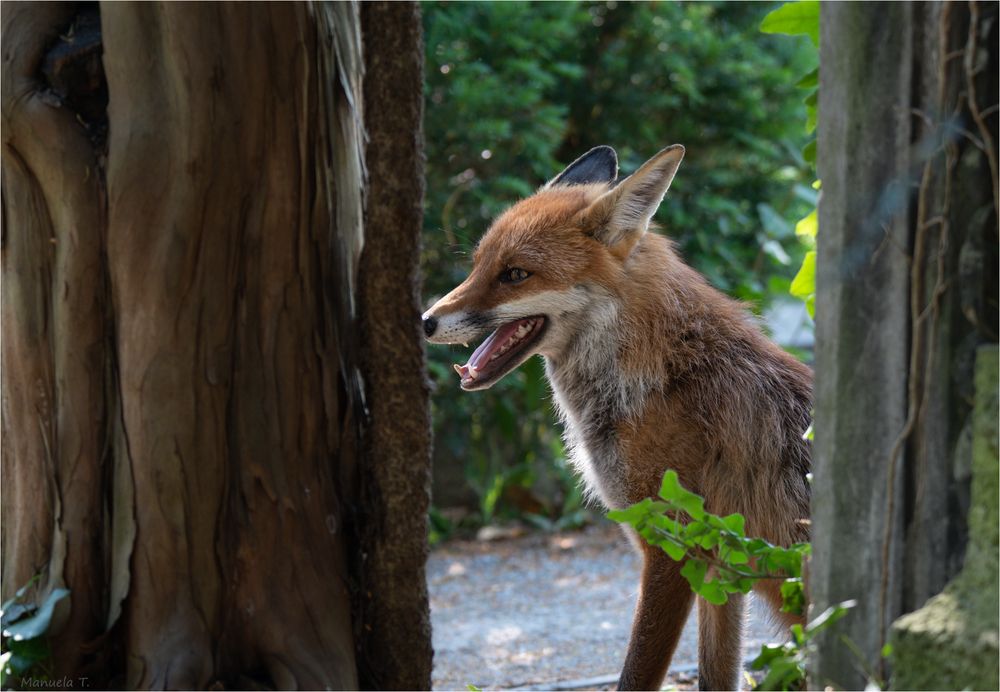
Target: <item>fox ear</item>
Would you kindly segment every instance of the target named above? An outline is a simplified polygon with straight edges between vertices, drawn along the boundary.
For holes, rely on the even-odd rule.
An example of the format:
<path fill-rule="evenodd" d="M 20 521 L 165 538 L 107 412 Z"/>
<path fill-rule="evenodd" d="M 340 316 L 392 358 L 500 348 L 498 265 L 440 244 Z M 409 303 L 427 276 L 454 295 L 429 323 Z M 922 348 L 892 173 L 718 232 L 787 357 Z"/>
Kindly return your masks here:
<path fill-rule="evenodd" d="M 685 152 L 684 146 L 673 145 L 662 150 L 616 187 L 598 198 L 585 212 L 586 225 L 595 238 L 612 247 L 631 235 L 636 241 L 647 230 L 649 222 L 668 190 Z"/>
<path fill-rule="evenodd" d="M 544 190 L 559 185 L 569 185 L 593 183 L 610 183 L 616 179 L 618 167 L 617 153 L 611 146 L 602 145 L 592 149 L 573 162 L 563 171 L 545 185 Z"/>

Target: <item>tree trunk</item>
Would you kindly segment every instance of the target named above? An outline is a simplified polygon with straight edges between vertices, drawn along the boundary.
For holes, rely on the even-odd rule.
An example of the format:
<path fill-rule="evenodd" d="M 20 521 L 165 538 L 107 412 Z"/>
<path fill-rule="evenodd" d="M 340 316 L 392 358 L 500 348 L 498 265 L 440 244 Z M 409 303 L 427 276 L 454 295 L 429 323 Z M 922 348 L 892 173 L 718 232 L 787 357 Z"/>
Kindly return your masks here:
<path fill-rule="evenodd" d="M 816 439 L 814 450 L 813 553 L 810 574 L 814 615 L 836 602 L 854 598 L 859 604 L 823 638 L 810 667 L 814 686 L 862 688 L 868 675 L 884 679 L 889 671 L 880 652 L 893 619 L 916 609 L 945 586 L 961 567 L 967 538 L 973 368 L 977 345 L 997 340 L 997 170 L 997 3 L 942 3 L 832 3 L 822 5 L 820 113 L 817 154 L 823 186 L 818 237 Z"/>
<path fill-rule="evenodd" d="M 81 644 L 103 633 L 108 616 L 110 572 L 121 568 L 120 560 L 110 565 L 105 533 L 119 507 L 108 504 L 105 492 L 113 466 L 110 443 L 117 400 L 112 372 L 112 333 L 105 250 L 106 219 L 105 188 L 100 169 L 100 155 L 72 109 L 62 106 L 60 97 L 38 82 L 48 49 L 72 23 L 77 9 L 71 5 L 6 3 L 1 7 L 4 47 L 2 108 L 4 137 L 2 193 L 3 203 L 3 392 L 3 599 L 37 574 L 45 573 L 40 593 L 68 584 L 73 594 L 56 613 L 56 626 L 62 629 L 56 647 L 71 641 L 59 671 L 78 670 L 82 662 Z M 126 531 L 119 513 L 114 537 Z"/>
<path fill-rule="evenodd" d="M 59 675 L 91 674 L 91 683 L 159 688 L 266 685 L 282 688 L 357 688 L 358 657 L 375 667 L 394 628 L 427 620 L 426 594 L 421 598 L 425 535 L 428 412 L 415 298 L 358 290 L 373 283 L 361 265 L 366 163 L 363 107 L 379 111 L 363 81 L 361 17 L 357 4 L 102 4 L 97 37 L 109 99 L 106 114 L 98 107 L 105 87 L 83 38 L 87 6 L 5 3 L 3 238 L 4 597 L 41 572 L 40 593 L 66 585 L 72 600 L 55 621 L 54 657 Z M 386 136 L 402 136 L 412 165 L 396 168 L 383 183 L 405 195 L 394 231 L 401 251 L 385 257 L 386 266 L 415 285 L 421 190 L 418 106 L 403 109 Z M 386 387 L 363 358 L 357 330 L 372 323 L 389 332 L 412 374 Z M 409 633 L 417 677 L 402 677 L 394 664 L 384 676 L 386 686 L 429 685 L 429 627 Z M 386 75 L 409 103 L 420 100 L 420 73 L 395 64 Z M 406 411 L 388 410 L 407 422 L 395 436 L 380 421 L 385 397 L 405 398 Z M 386 632 L 358 638 L 368 612 L 403 617 L 399 623 L 373 618 Z M 401 31 L 420 32 L 414 7 L 395 13 Z M 421 522 L 388 514 L 402 502 L 413 508 Z M 416 485 L 397 486 L 401 459 Z M 402 545 L 406 556 L 392 569 L 384 566 Z M 358 584 L 377 591 L 366 608 Z M 406 584 L 403 599 L 390 589 L 394 579 Z M 387 474 L 359 469 L 362 460 Z"/>
<path fill-rule="evenodd" d="M 421 124 L 423 99 L 420 89 L 400 89 L 401 84 L 423 84 L 423 43 L 418 4 L 364 3 L 361 9 L 365 62 L 364 102 L 368 140 L 367 155 L 366 242 L 361 261 L 361 360 L 366 386 L 366 404 L 371 415 L 366 429 L 362 481 L 365 506 L 382 508 L 364 521 L 363 591 L 360 670 L 363 684 L 370 689 L 430 689 L 432 658 L 428 594 L 425 575 L 430 487 L 431 426 L 421 324 L 419 262 L 423 207 L 423 157 Z"/>

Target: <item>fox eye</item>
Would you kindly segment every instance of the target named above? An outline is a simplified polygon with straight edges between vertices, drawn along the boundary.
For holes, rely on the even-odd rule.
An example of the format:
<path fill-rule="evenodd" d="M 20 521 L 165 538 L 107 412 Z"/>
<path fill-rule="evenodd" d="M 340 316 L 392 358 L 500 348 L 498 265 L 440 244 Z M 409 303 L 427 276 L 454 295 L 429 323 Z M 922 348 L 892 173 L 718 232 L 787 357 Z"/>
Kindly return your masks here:
<path fill-rule="evenodd" d="M 529 272 L 523 269 L 514 267 L 515 268 L 509 268 L 501 272 L 499 279 L 501 283 L 518 283 L 526 279 L 530 276 Z"/>

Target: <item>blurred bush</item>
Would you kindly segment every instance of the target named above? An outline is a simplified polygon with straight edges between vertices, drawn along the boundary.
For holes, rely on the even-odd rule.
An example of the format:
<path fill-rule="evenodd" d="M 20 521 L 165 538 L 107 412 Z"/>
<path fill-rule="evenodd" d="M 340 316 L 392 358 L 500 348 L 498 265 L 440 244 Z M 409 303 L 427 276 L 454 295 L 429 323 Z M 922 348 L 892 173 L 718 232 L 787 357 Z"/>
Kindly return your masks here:
<path fill-rule="evenodd" d="M 615 146 L 625 175 L 666 145 L 682 142 L 687 148 L 686 159 L 657 218 L 666 234 L 677 240 L 684 257 L 717 287 L 761 310 L 774 295 L 784 295 L 804 253 L 793 226 L 815 203 L 811 173 L 800 152 L 806 139 L 804 98 L 794 84 L 815 66 L 816 56 L 808 42 L 759 34 L 760 21 L 774 3 L 425 3 L 427 192 L 424 231 L 424 290 L 428 304 L 461 281 L 468 272 L 472 248 L 498 212 L 534 190 L 580 154 L 599 143 Z M 545 526 L 575 524 L 584 518 L 576 482 L 566 465 L 539 358 L 534 359 L 488 391 L 463 394 L 450 364 L 466 359 L 467 350 L 436 346 L 429 349 L 435 433 L 435 506 L 467 505 L 472 524 L 515 514 Z M 455 518 L 435 510 L 431 522 L 439 533 L 452 530 Z"/>

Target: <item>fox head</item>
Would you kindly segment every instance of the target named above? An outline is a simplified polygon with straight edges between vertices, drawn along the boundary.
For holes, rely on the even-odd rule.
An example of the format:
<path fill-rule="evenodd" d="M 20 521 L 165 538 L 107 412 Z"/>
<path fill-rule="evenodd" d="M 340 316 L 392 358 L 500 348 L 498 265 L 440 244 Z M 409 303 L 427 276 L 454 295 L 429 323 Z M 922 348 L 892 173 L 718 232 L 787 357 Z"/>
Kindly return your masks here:
<path fill-rule="evenodd" d="M 498 217 L 483 236 L 475 252 L 473 268 L 466 280 L 436 303 L 422 316 L 426 338 L 433 343 L 469 343 L 489 335 L 476 349 L 466 364 L 454 366 L 466 391 L 488 388 L 536 353 L 556 359 L 589 328 L 603 306 L 614 299 L 616 285 L 621 285 L 629 256 L 649 227 L 650 220 L 664 197 L 684 155 L 684 147 L 677 144 L 663 149 L 633 174 L 616 185 L 617 155 L 610 146 L 598 146 L 582 156 L 530 197 L 519 202 Z"/>

